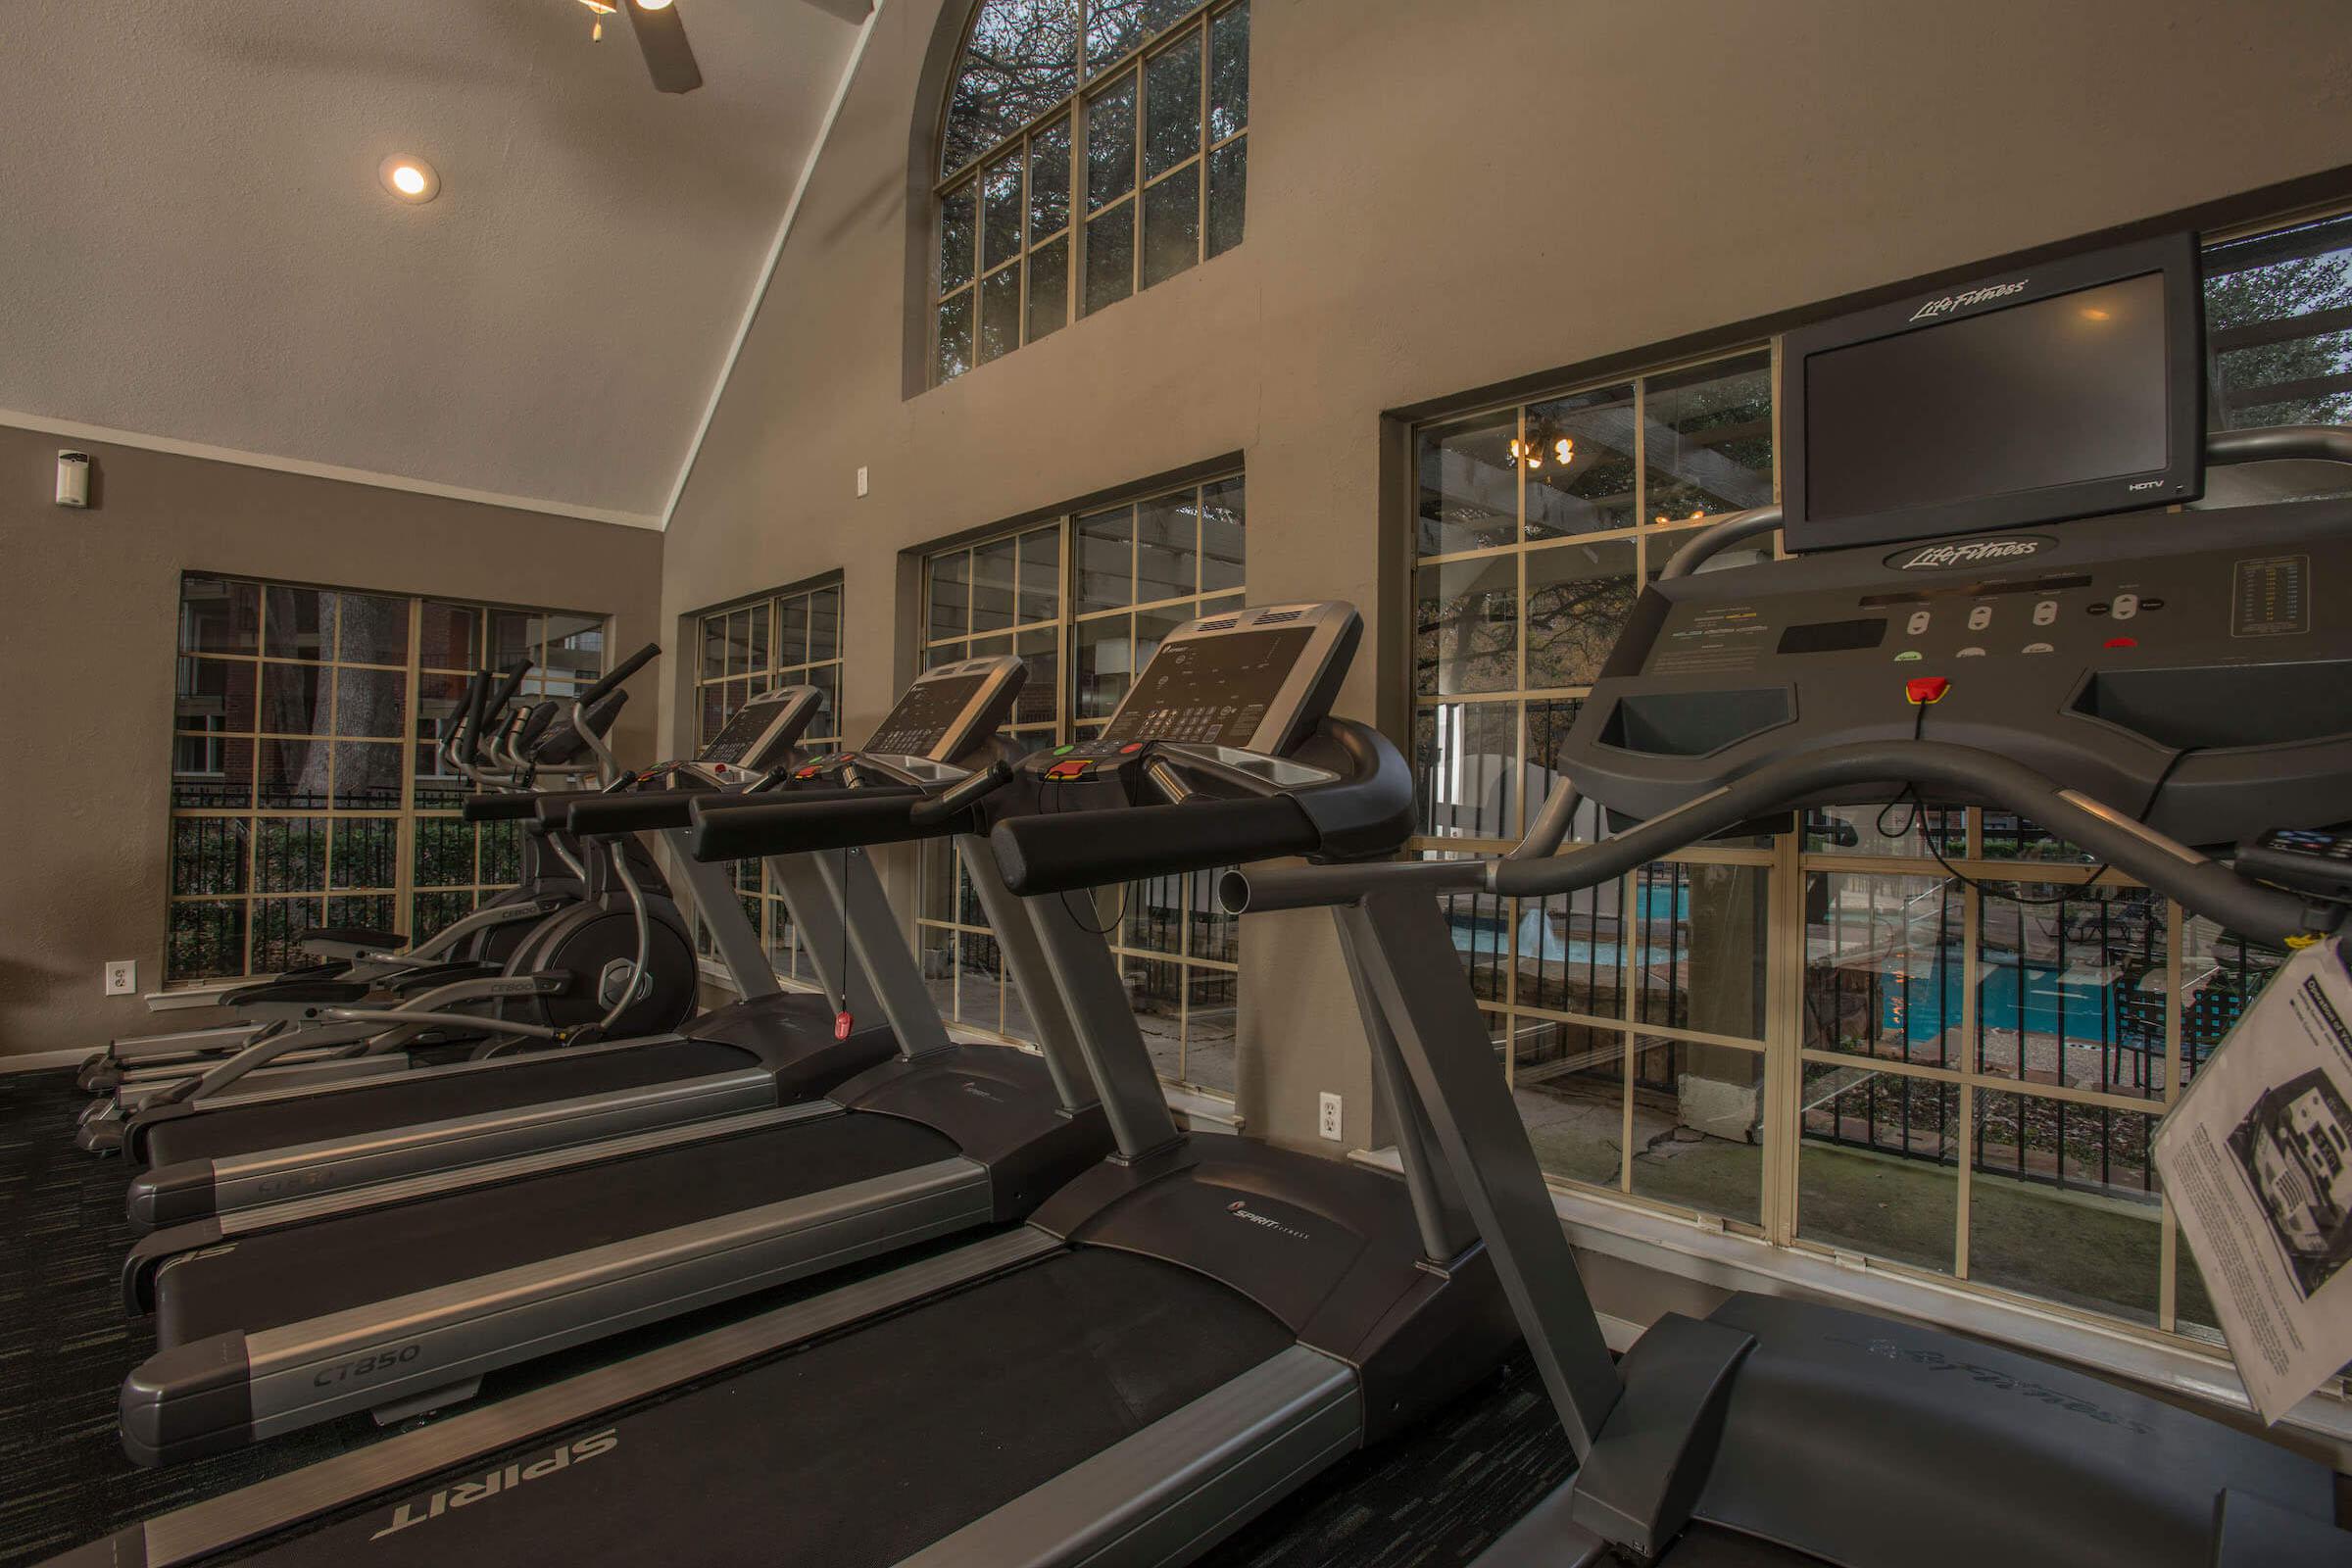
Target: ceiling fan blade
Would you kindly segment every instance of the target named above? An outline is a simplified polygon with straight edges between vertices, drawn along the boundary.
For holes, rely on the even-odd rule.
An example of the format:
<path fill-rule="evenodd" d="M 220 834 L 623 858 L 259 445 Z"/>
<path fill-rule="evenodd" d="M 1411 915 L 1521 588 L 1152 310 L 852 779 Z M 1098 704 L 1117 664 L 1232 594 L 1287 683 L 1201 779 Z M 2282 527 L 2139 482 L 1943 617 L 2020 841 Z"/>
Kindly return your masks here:
<path fill-rule="evenodd" d="M 656 88 L 663 92 L 677 94 L 689 93 L 704 84 L 675 3 L 649 12 L 635 0 L 626 0 L 622 8 L 626 11 Z"/>

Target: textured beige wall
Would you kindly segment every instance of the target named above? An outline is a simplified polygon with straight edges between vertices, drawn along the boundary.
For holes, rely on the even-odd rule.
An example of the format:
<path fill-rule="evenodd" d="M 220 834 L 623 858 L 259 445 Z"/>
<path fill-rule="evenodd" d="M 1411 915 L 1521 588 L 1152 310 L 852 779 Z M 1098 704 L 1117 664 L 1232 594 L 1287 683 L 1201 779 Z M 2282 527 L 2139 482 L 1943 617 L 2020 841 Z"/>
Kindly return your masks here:
<path fill-rule="evenodd" d="M 0 861 L 0 1055 L 47 1052 L 205 1021 L 205 1013 L 150 1014 L 138 999 L 101 997 L 104 961 L 136 957 L 142 991 L 160 982 L 166 911 L 170 742 L 178 582 L 183 569 L 217 570 L 392 592 L 468 596 L 612 612 L 617 640 L 630 646 L 654 635 L 662 538 L 649 530 L 563 518 L 0 427 L 0 734 L 7 736 L 6 831 Z M 53 506 L 54 454 L 68 445 L 94 453 L 97 506 L 79 513 Z M 642 757 L 653 742 L 654 681 L 642 679 L 618 742 L 623 757 Z"/>
<path fill-rule="evenodd" d="M 2352 163 L 2352 38 L 2341 0 L 1999 0 L 1961 8 L 1932 0 L 1256 0 L 1249 236 L 1236 251 L 941 388 L 907 396 L 910 252 L 908 145 L 939 70 L 942 0 L 888 0 L 665 544 L 663 615 L 837 566 L 847 571 L 849 734 L 878 719 L 906 670 L 903 549 L 1236 451 L 1248 465 L 1252 597 L 1353 599 L 1373 623 L 1368 647 L 1397 648 L 1396 530 L 1383 525 L 1384 412 L 2207 202 Z M 1246 938 L 1242 1110 L 1282 1143 L 1310 1143 L 1316 1090 L 1347 1094 L 1351 1136 L 1369 1133 L 1367 1073 L 1344 981 L 1321 921 L 1287 915 L 1250 921 Z M 1366 658 L 1347 689 L 1348 711 L 1396 713 L 1399 668 Z M 871 467 L 871 495 L 854 498 L 858 466 Z"/>

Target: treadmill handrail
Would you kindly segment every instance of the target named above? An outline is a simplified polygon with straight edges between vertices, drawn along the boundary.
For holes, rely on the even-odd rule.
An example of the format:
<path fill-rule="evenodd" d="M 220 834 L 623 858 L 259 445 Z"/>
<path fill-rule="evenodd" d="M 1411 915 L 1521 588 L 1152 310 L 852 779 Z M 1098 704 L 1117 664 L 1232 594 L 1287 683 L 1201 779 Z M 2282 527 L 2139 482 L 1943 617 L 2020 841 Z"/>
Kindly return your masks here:
<path fill-rule="evenodd" d="M 2309 424 L 2210 432 L 2206 439 L 2204 456 L 2208 466 L 2228 466 L 2270 461 L 2319 461 L 2352 466 L 2352 425 Z M 1732 514 L 1697 531 L 1678 549 L 1658 574 L 1661 581 L 1691 575 L 1708 560 L 1732 544 L 1781 529 L 1784 510 L 1777 504 Z"/>
<path fill-rule="evenodd" d="M 1936 785 L 1962 791 L 2029 818 L 2196 912 L 2256 939 L 2296 942 L 2324 935 L 2339 926 L 2345 911 L 2255 883 L 2228 867 L 1998 753 L 1944 742 L 1892 740 L 1851 743 L 1778 760 L 1615 837 L 1555 857 L 1229 872 L 1219 883 L 1219 900 L 1231 913 L 1351 902 L 1373 892 L 1415 886 L 1431 892 L 1469 890 L 1523 897 L 1550 897 L 1597 885 L 1738 823 L 1769 813 L 1832 788 L 1873 788 L 1891 798 L 1908 785 Z"/>

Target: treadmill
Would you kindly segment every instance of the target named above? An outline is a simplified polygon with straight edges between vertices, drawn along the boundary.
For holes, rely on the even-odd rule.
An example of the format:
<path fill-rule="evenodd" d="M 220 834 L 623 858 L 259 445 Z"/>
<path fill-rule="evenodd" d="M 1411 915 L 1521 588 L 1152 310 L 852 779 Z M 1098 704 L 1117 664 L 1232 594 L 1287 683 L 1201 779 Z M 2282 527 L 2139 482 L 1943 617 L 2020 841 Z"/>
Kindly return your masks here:
<path fill-rule="evenodd" d="M 1175 1564 L 1190 1560 L 1344 1455 L 1415 1420 L 1491 1374 L 1518 1338 L 1492 1265 L 1439 1171 L 1405 1184 L 1349 1162 L 1174 1126 L 1086 887 L 1277 855 L 1358 856 L 1391 852 L 1412 827 L 1411 773 L 1396 749 L 1366 727 L 1327 716 L 1361 624 L 1347 605 L 1296 603 L 1192 621 L 1167 638 L 1099 739 L 1032 756 L 987 798 L 991 842 L 1022 903 L 1008 912 L 1044 951 L 1060 1004 L 1075 1020 L 1118 1147 L 1044 1202 L 1030 1222 L 134 1527 L 70 1559 L 159 1567 L 232 1552 L 266 1563 L 502 1564 L 532 1556 L 674 1563 Z M 704 852 L 781 828 L 782 806 L 705 814 Z M 861 805 L 864 833 L 889 837 L 887 803 Z"/>
<path fill-rule="evenodd" d="M 1012 975 L 1034 999 L 1046 1052 L 952 1043 L 858 840 L 788 824 L 758 852 L 812 861 L 828 906 L 843 912 L 847 949 L 873 988 L 887 1059 L 861 1073 L 832 1050 L 838 1017 L 816 1036 L 817 1056 L 841 1082 L 823 1099 L 770 1067 L 730 1069 L 757 1107 L 270 1204 L 153 1231 L 134 1248 L 122 1270 L 126 1305 L 153 1316 L 160 1348 L 124 1380 L 119 1407 L 124 1447 L 140 1463 L 179 1462 L 363 1410 L 388 1422 L 472 1396 L 485 1373 L 957 1231 L 1013 1221 L 1109 1147 L 1090 1082 L 1034 944 L 1004 943 Z M 832 754 L 794 769 L 795 799 L 713 815 L 785 816 L 834 830 L 875 810 L 938 836 L 969 824 L 955 790 L 1009 776 L 993 730 L 1016 695 L 1021 665 L 1009 656 L 954 662 L 921 676 L 872 737 L 889 750 Z M 754 1010 L 718 1041 L 807 1040 Z M 968 842 L 967 865 L 985 900 L 997 872 L 983 846 Z M 921 755 L 959 744 L 980 772 Z M 833 944 L 812 924 L 812 950 Z"/>
<path fill-rule="evenodd" d="M 147 1166 L 130 1184 L 125 1204 L 133 1227 L 142 1232 L 292 1199 L 309 1198 L 801 1098 L 799 1074 L 855 1071 L 892 1049 L 887 1032 L 874 1027 L 844 1043 L 830 1036 L 837 1004 L 822 995 L 783 992 L 724 872 L 673 854 L 676 879 L 686 890 L 740 999 L 678 1031 L 409 1070 L 396 1075 L 153 1108 L 129 1119 L 124 1152 Z M 670 802 L 682 828 L 688 792 L 749 792 L 798 760 L 797 743 L 823 704 L 817 688 L 794 685 L 754 699 L 692 760 L 625 776 L 629 793 L 576 792 L 515 797 L 555 837 L 585 842 L 564 819 L 574 801 L 641 810 Z M 808 871 L 795 867 L 778 873 L 788 907 L 813 931 L 827 928 L 821 908 L 809 906 Z"/>
<path fill-rule="evenodd" d="M 2173 306 L 2194 309 L 2194 247 L 2176 240 L 2053 262 L 2008 291 L 2024 301 L 1985 333 L 1909 300 L 1788 337 L 1782 418 L 1809 470 L 1777 507 L 1732 516 L 1695 533 L 1642 595 L 1556 758 L 1561 777 L 1524 845 L 1500 859 L 1235 873 L 1220 890 L 1230 911 L 1334 906 L 1377 1055 L 1398 1054 L 1432 1121 L 1415 1158 L 1440 1151 L 1506 1280 L 1532 1353 L 1581 1467 L 1480 1559 L 1486 1568 L 1599 1562 L 1927 1568 L 2043 1562 L 2075 1568 L 2305 1568 L 2352 1563 L 2330 1467 L 2172 1402 L 1994 1344 L 1799 1297 L 1738 1292 L 1702 1318 L 1667 1312 L 1614 1364 L 1437 901 L 1461 895 L 1552 900 L 1610 883 L 1661 856 L 1799 808 L 1892 802 L 2013 811 L 2244 940 L 2290 952 L 2344 929 L 2352 854 L 2352 625 L 2322 608 L 2352 575 L 2352 502 L 2335 500 L 2102 516 L 2155 493 L 2196 496 L 2205 463 L 2306 458 L 2352 464 L 2352 428 L 2200 432 L 2198 353 L 2145 352 L 2115 381 L 2096 374 L 2102 344 L 2166 318 L 2150 279 L 2177 280 Z M 1702 572 L 1728 545 L 1777 532 L 1801 555 Z M 1629 824 L 1614 837 L 1555 854 L 1586 799 Z M 1886 410 L 1933 411 L 1938 442 L 1881 444 Z M 1819 360 L 1857 346 L 1904 372 L 1877 385 Z M 2234 868 L 2190 847 L 2236 844 Z M 1945 335 L 1914 357 L 1909 332 Z"/>

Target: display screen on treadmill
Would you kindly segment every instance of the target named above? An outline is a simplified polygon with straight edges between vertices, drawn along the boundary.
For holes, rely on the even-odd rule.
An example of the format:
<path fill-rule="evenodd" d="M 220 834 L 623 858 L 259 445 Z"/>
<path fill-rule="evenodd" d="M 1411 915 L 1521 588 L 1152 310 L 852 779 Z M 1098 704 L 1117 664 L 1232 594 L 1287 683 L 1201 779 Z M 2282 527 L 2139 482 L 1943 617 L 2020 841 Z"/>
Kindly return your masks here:
<path fill-rule="evenodd" d="M 1816 522 L 2161 470 L 2169 459 L 2165 278 L 2150 273 L 1808 356 L 1804 361 L 1806 513 Z"/>
<path fill-rule="evenodd" d="M 868 739 L 863 750 L 880 755 L 929 757 L 948 739 L 951 726 L 981 687 L 986 675 L 949 676 L 913 684 Z"/>
<path fill-rule="evenodd" d="M 748 702 L 698 755 L 698 761 L 742 765 L 750 750 L 794 698 L 794 694 L 787 692 L 760 697 Z"/>
<path fill-rule="evenodd" d="M 1308 627 L 1192 638 L 1160 647 L 1101 736 L 1108 741 L 1162 740 L 1245 748 L 1258 729 L 1313 634 Z"/>

